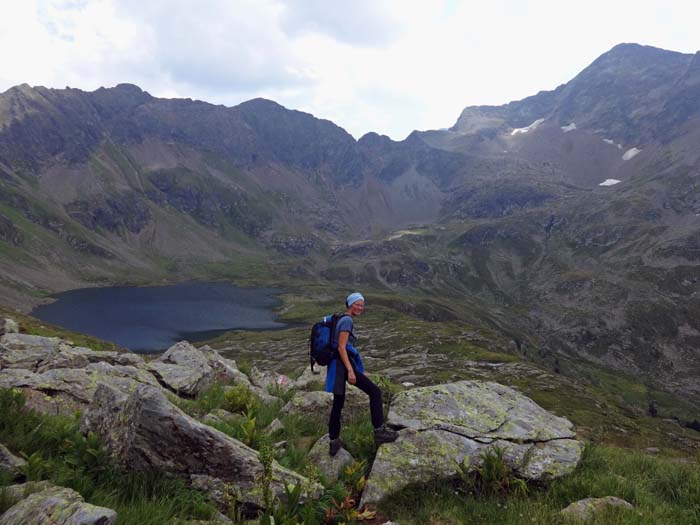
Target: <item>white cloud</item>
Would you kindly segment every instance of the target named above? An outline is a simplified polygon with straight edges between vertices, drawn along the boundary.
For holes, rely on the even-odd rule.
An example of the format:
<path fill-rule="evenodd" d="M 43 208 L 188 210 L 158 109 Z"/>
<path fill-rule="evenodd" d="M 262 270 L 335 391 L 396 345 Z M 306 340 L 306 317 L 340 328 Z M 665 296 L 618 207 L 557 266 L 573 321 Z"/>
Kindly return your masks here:
<path fill-rule="evenodd" d="M 399 32 L 398 20 L 392 13 L 388 2 L 373 0 L 353 0 L 352 4 L 340 5 L 336 2 L 330 2 L 326 0 L 282 0 L 283 7 L 281 21 L 283 30 L 293 36 L 309 33 L 326 35 L 339 42 L 362 47 L 384 46 L 392 42 Z"/>

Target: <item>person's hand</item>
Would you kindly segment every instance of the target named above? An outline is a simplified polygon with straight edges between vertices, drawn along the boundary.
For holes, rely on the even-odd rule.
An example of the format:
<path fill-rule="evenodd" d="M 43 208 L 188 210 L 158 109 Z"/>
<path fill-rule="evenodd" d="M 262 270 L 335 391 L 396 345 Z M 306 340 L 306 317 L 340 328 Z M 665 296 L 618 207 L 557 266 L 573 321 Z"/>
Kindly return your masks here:
<path fill-rule="evenodd" d="M 356 383 L 356 378 L 355 374 L 353 370 L 349 370 L 348 373 L 348 381 L 351 385 L 355 385 Z"/>

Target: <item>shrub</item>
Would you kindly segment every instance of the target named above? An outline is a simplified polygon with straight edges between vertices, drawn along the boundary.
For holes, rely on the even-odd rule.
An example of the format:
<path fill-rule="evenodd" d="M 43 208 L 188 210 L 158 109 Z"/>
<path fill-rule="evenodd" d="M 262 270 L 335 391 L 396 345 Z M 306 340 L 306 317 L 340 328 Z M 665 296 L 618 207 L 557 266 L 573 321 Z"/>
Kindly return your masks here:
<path fill-rule="evenodd" d="M 233 413 L 245 413 L 251 410 L 255 410 L 259 405 L 259 399 L 250 389 L 243 385 L 234 385 L 236 386 L 226 388 L 224 394 L 224 402 L 222 408 Z"/>

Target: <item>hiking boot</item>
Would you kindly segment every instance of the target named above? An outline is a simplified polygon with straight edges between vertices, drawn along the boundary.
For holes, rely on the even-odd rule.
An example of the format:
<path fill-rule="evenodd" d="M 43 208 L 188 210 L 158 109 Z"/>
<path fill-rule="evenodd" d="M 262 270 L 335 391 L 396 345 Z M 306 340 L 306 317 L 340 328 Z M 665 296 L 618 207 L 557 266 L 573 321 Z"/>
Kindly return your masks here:
<path fill-rule="evenodd" d="M 389 443 L 394 441 L 398 438 L 399 434 L 398 432 L 389 428 L 384 425 L 374 430 L 374 441 L 376 447 L 384 443 Z"/>
<path fill-rule="evenodd" d="M 329 451 L 329 455 L 333 457 L 337 454 L 341 447 L 342 449 L 344 445 L 344 444 L 340 438 L 335 438 L 337 439 L 332 439 L 330 440 Z"/>

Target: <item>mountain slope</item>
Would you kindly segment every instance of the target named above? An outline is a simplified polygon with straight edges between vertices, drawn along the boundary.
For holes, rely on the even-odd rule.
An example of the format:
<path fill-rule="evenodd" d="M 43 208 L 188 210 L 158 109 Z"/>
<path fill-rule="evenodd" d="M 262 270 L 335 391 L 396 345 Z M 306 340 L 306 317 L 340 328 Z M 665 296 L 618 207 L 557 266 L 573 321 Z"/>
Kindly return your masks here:
<path fill-rule="evenodd" d="M 260 98 L 229 108 L 186 99 L 158 99 L 130 84 L 89 92 L 18 86 L 0 95 L 0 283 L 6 304 L 32 305 L 42 293 L 90 284 L 223 277 L 283 283 L 287 280 L 324 281 L 447 299 L 464 315 L 477 317 L 525 347 L 538 349 L 535 358 L 555 367 L 562 354 L 635 373 L 685 394 L 700 397 L 698 242 L 700 192 L 700 56 L 623 43 L 601 56 L 567 84 L 506 105 L 466 107 L 452 129 L 413 133 L 401 143 L 371 132 L 357 141 L 335 124 Z"/>

